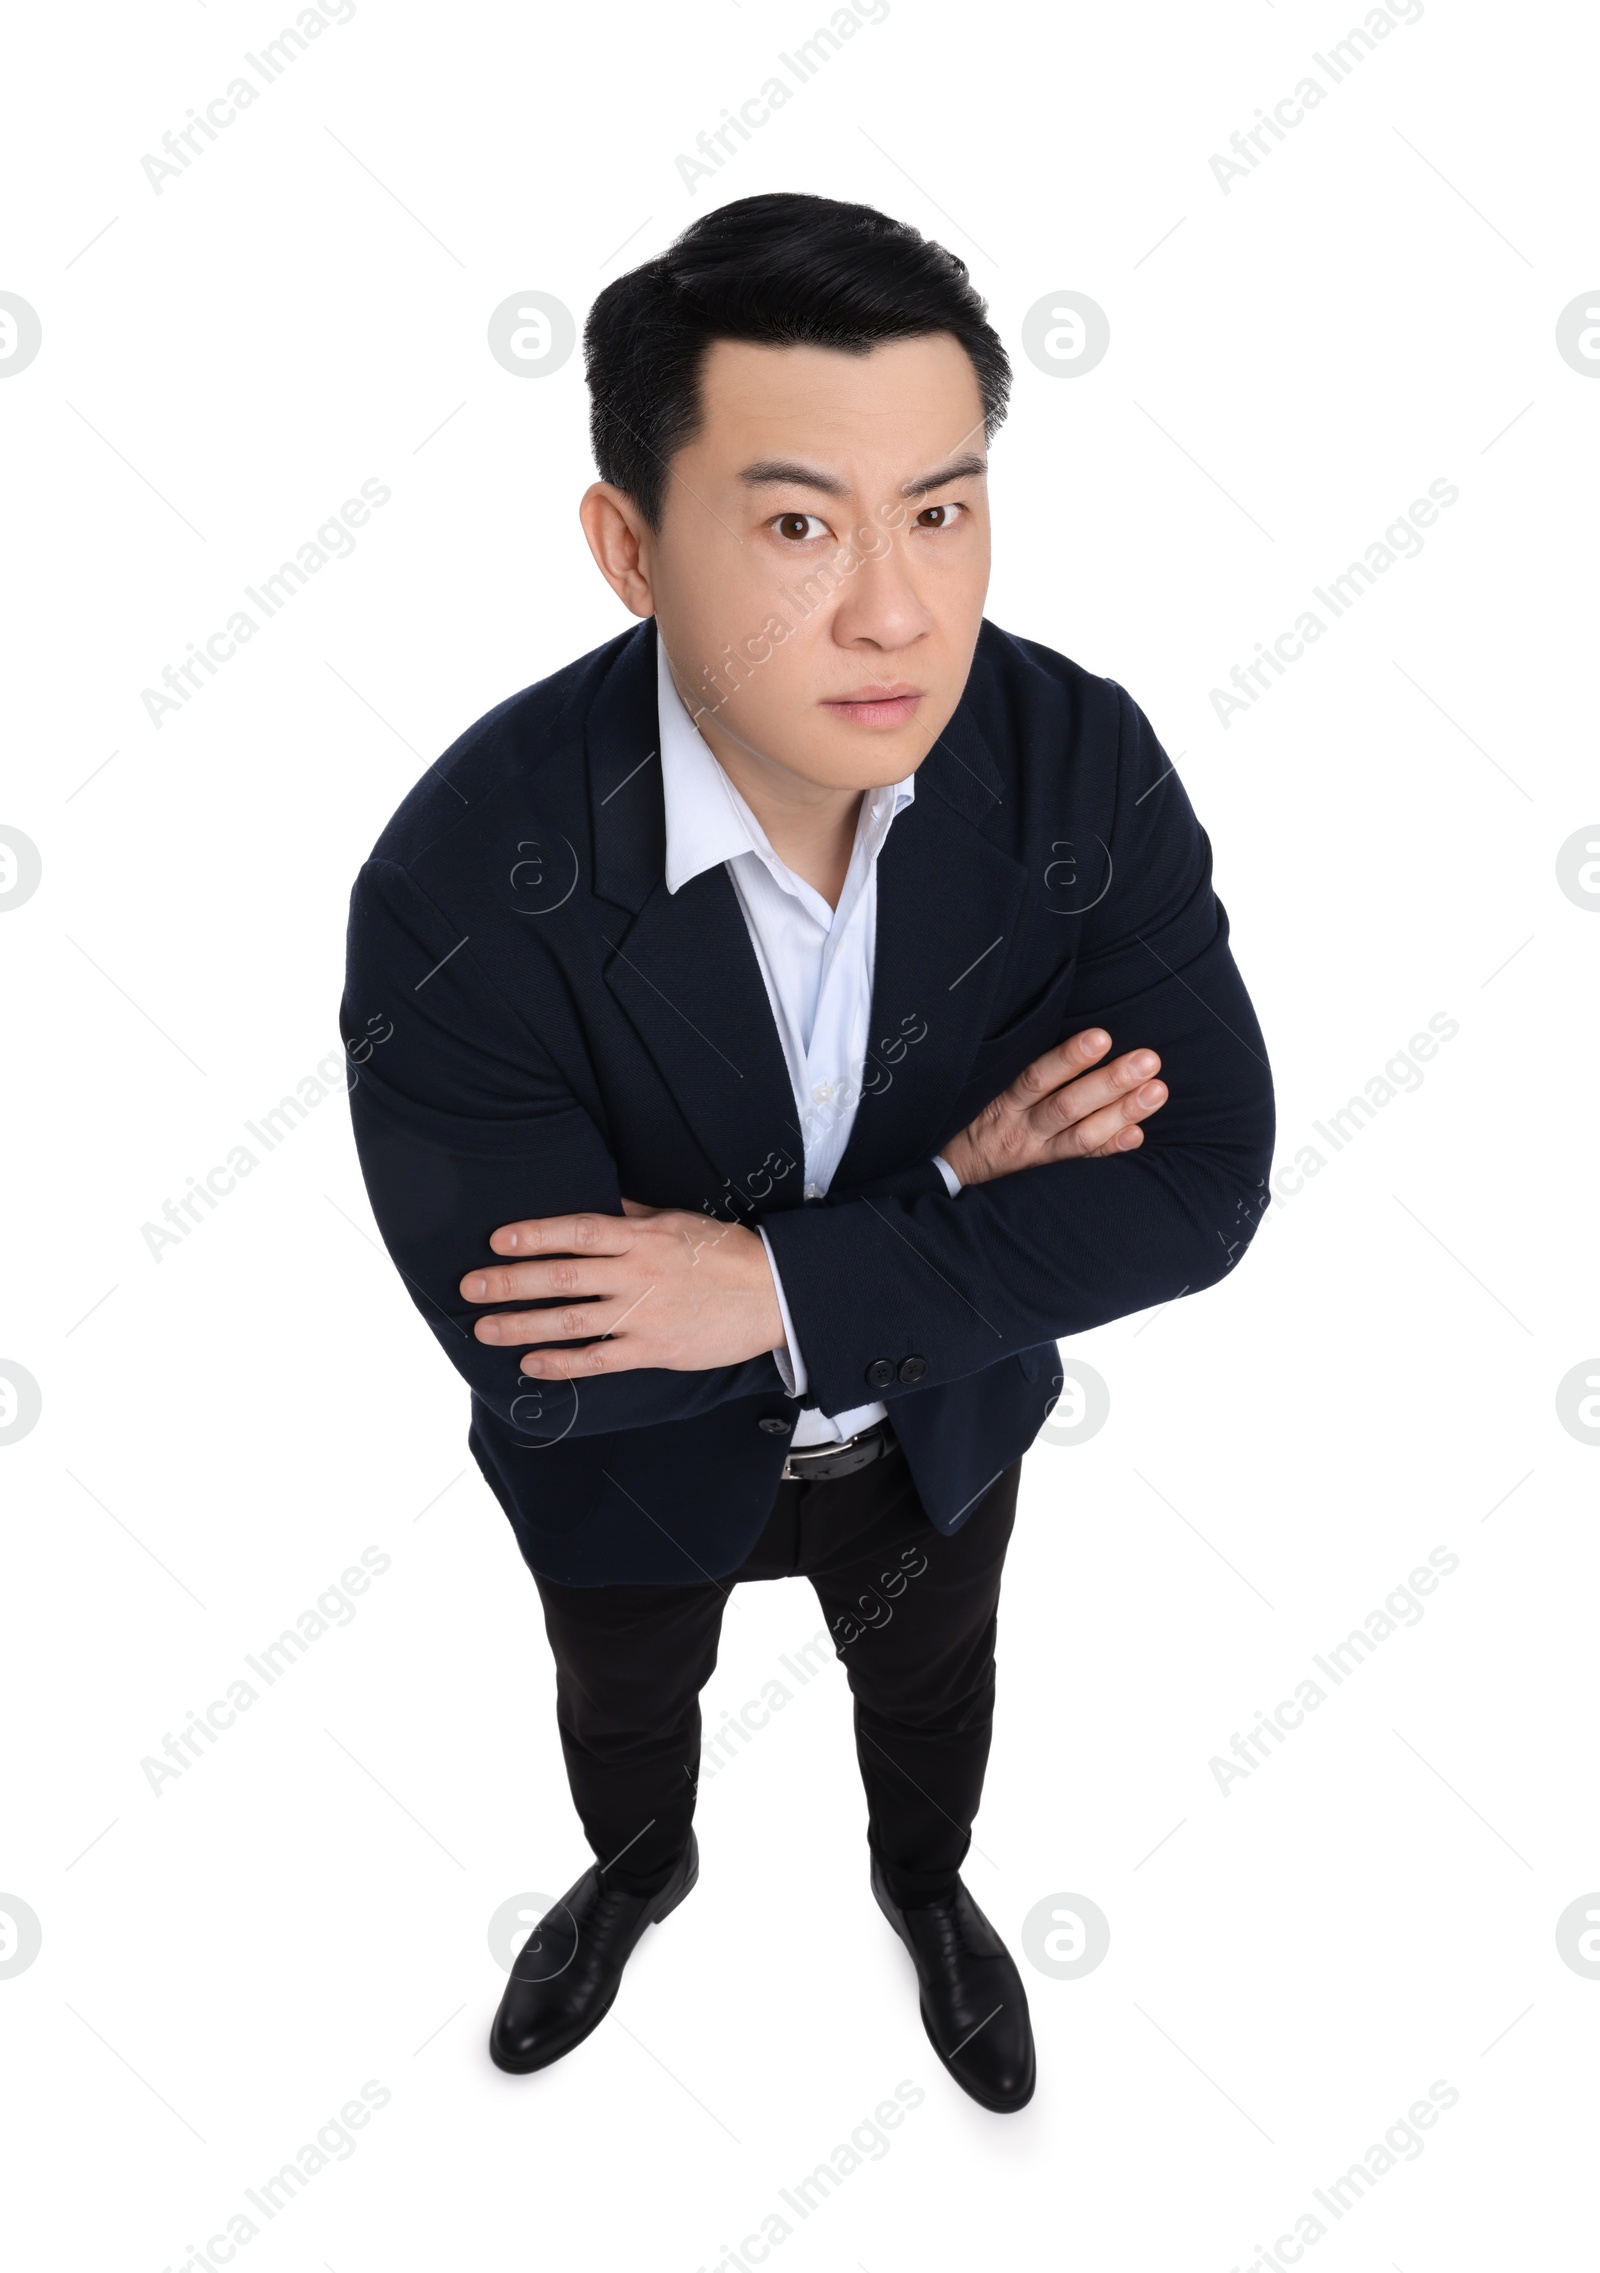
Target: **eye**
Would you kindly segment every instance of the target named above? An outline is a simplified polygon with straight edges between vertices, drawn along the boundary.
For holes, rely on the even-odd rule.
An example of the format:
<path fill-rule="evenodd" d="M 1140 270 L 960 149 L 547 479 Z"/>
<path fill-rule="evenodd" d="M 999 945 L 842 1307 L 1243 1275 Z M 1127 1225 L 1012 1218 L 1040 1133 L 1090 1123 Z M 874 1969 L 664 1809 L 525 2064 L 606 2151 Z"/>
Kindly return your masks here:
<path fill-rule="evenodd" d="M 937 533 L 950 529 L 958 525 L 959 517 L 967 513 L 969 507 L 959 503 L 948 503 L 925 508 L 917 515 L 915 525 Z"/>
<path fill-rule="evenodd" d="M 818 517 L 798 512 L 789 512 L 778 517 L 773 525 L 781 538 L 791 542 L 811 541 L 819 534 L 828 535 L 827 526 Z"/>

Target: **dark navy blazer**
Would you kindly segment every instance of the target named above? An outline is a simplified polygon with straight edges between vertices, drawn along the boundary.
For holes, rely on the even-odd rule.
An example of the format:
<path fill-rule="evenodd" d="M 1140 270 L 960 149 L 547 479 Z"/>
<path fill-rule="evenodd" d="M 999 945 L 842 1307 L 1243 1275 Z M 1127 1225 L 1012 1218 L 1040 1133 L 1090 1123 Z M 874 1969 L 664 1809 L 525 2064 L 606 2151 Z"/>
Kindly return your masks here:
<path fill-rule="evenodd" d="M 725 867 L 666 892 L 653 622 L 647 621 L 489 711 L 419 780 L 384 830 L 352 890 L 341 1028 L 356 1074 L 350 1103 L 362 1171 L 380 1231 L 415 1303 L 473 1392 L 470 1445 L 532 1568 L 564 1583 L 691 1582 L 735 1570 L 769 1516 L 796 1412 L 770 1353 L 711 1371 L 634 1370 L 567 1383 L 520 1376 L 520 1351 L 478 1343 L 459 1285 L 500 1223 L 579 1210 L 620 1213 L 620 1196 L 766 1228 L 818 1404 L 825 1413 L 884 1399 L 930 1520 L 948 1534 L 1033 1439 L 1061 1384 L 1054 1340 L 1211 1285 L 1233 1267 L 1265 1207 L 1274 1110 L 1266 1051 L 1211 884 L 1210 844 L 1148 722 L 1124 689 L 984 622 L 965 692 L 880 853 L 871 1042 L 854 1129 L 826 1197 L 808 1201 L 791 1083 L 754 950 Z M 1154 1047 L 1172 1094 L 1131 1157 L 1042 1165 L 948 1195 L 932 1155 L 1045 1048 L 1096 1022 L 1123 1048 Z"/>

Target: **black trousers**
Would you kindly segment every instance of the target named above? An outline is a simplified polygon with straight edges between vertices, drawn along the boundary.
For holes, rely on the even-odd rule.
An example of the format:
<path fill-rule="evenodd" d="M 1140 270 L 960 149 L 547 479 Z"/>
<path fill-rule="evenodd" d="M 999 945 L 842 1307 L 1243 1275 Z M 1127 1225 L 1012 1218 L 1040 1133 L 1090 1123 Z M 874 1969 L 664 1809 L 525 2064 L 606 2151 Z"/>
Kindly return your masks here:
<path fill-rule="evenodd" d="M 921 1508 L 902 1449 L 896 1444 L 884 1456 L 845 1478 L 781 1483 L 766 1528 L 745 1563 L 726 1578 L 701 1584 L 565 1586 L 536 1573 L 557 1674 L 557 1718 L 570 1787 L 588 1841 L 611 1882 L 644 1893 L 664 1883 L 689 1839 L 701 1742 L 700 1690 L 715 1668 L 723 1609 L 736 1583 L 800 1575 L 810 1579 L 853 1694 L 857 1755 L 867 1800 L 869 1848 L 880 1858 L 892 1898 L 905 1906 L 950 1892 L 970 1845 L 990 1744 L 995 1685 L 995 1643 L 1001 1570 L 1015 1515 L 1021 1460 L 995 1479 L 956 1534 L 941 1535 Z"/>

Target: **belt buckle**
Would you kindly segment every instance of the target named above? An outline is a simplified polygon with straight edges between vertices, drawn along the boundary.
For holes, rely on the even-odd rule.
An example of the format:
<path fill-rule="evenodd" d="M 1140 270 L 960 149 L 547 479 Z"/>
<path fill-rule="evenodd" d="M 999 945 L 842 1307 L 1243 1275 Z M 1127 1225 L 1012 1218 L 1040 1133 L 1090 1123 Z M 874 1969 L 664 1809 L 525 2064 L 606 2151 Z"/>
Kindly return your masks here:
<path fill-rule="evenodd" d="M 799 1449 L 799 1455 L 803 1460 L 808 1453 L 822 1455 L 837 1455 L 857 1443 L 866 1431 L 857 1431 L 848 1438 L 835 1443 L 827 1442 Z M 793 1449 L 786 1455 L 779 1481 L 805 1481 L 806 1477 L 803 1469 L 796 1471 L 792 1464 L 796 1454 Z"/>

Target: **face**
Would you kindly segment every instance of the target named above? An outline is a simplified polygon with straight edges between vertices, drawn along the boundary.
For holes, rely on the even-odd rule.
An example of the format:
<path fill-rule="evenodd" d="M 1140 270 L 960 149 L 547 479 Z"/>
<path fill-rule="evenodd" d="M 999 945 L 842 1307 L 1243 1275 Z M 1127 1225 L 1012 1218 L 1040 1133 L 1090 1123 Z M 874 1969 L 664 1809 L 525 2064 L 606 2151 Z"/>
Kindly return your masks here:
<path fill-rule="evenodd" d="M 583 525 L 604 574 L 637 615 L 653 614 L 677 683 L 704 738 L 726 760 L 730 746 L 764 773 L 826 792 L 888 784 L 914 772 L 954 713 L 967 677 L 988 587 L 989 540 L 981 395 L 970 360 L 951 335 L 940 333 L 851 353 L 715 341 L 701 369 L 701 429 L 671 460 L 660 530 L 650 531 L 624 493 L 597 483 L 582 504 Z"/>

